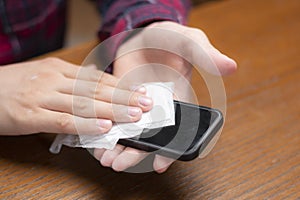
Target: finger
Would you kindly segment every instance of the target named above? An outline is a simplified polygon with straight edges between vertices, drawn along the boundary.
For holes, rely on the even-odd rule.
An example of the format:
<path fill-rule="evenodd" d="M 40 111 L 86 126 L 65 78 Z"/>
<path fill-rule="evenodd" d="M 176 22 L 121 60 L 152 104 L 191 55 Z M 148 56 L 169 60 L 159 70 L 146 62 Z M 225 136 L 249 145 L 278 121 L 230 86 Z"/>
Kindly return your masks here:
<path fill-rule="evenodd" d="M 101 82 L 115 87 L 118 85 L 119 79 L 110 74 L 104 72 L 99 70 L 97 70 L 93 67 L 83 67 L 79 66 L 63 61 L 59 59 L 54 59 L 55 61 L 55 65 L 59 67 L 60 71 L 62 72 L 65 77 L 73 79 L 90 81 L 94 82 L 98 82 L 101 81 Z M 60 67 L 62 66 L 64 66 L 65 67 Z"/>
<path fill-rule="evenodd" d="M 164 157 L 160 155 L 155 155 L 154 164 L 153 162 L 153 167 L 156 172 L 161 173 L 165 172 L 174 161 L 175 163 L 175 160 L 167 157 Z"/>
<path fill-rule="evenodd" d="M 123 151 L 125 147 L 121 145 L 117 144 L 113 150 L 108 150 L 104 151 L 104 152 L 100 160 L 101 165 L 105 167 L 111 167 L 112 165 L 112 164 L 117 157 L 118 156 L 119 156 L 122 151 Z"/>
<path fill-rule="evenodd" d="M 75 134 L 103 134 L 107 132 L 111 129 L 112 125 L 112 121 L 106 119 L 84 118 L 76 116 L 66 113 L 59 112 L 48 110 L 43 109 L 37 117 L 39 122 L 37 129 L 40 132 L 54 133 Z"/>
<path fill-rule="evenodd" d="M 101 82 L 102 84 L 106 84 L 115 87 L 117 87 L 119 82 L 119 79 L 110 74 L 104 72 L 99 70 L 95 70 L 90 68 L 81 67 L 78 71 L 76 75 L 77 76 L 71 76 L 70 78 L 76 79 L 78 80 L 82 80 L 94 82 Z M 118 86 L 121 87 L 121 85 Z"/>
<path fill-rule="evenodd" d="M 107 149 L 101 148 L 95 148 L 93 152 L 93 156 L 99 161 L 100 161 L 103 155 L 106 150 Z"/>
<path fill-rule="evenodd" d="M 88 68 L 86 69 L 90 69 L 97 70 L 97 66 L 95 64 L 91 64 L 84 67 Z"/>
<path fill-rule="evenodd" d="M 134 166 L 144 159 L 149 154 L 143 151 L 128 147 L 126 147 L 124 151 L 119 154 L 114 160 L 111 167 L 116 171 L 123 171 L 130 167 Z"/>
<path fill-rule="evenodd" d="M 201 31 L 197 29 L 189 28 L 191 33 L 187 39 L 183 40 L 187 45 L 189 51 L 185 51 L 190 55 L 186 55 L 186 58 L 190 58 L 191 63 L 196 65 L 201 68 L 205 69 L 206 71 L 216 75 L 227 75 L 232 73 L 236 70 L 237 66 L 236 62 L 234 60 L 223 54 L 212 45 L 206 35 Z"/>
<path fill-rule="evenodd" d="M 95 82 L 84 81 L 80 80 L 75 80 L 68 79 L 64 85 L 59 91 L 66 94 L 71 94 L 77 96 L 88 97 L 91 99 L 95 99 L 100 101 L 104 101 L 109 103 L 111 102 L 115 104 L 120 104 L 124 105 L 137 106 L 141 108 L 144 112 L 149 111 L 152 107 L 153 102 L 150 97 L 148 97 L 142 93 L 117 88 L 107 85 L 103 84 L 99 84 Z M 147 90 L 143 87 L 139 87 L 137 91 L 142 91 Z"/>
<path fill-rule="evenodd" d="M 224 75 L 232 73 L 236 68 L 236 64 L 233 60 L 219 52 L 216 48 L 212 46 L 210 42 L 204 32 L 198 29 L 193 28 L 189 28 L 184 26 L 172 23 L 169 27 L 154 27 L 144 32 L 144 36 L 146 39 L 146 43 L 142 43 L 144 48 L 149 47 L 161 49 L 166 50 L 178 55 L 186 60 L 192 64 L 197 66 L 205 70 L 210 73 L 217 75 Z M 152 38 L 159 38 L 158 42 L 153 42 Z M 172 43 L 164 41 L 176 41 Z"/>
<path fill-rule="evenodd" d="M 211 58 L 216 65 L 222 75 L 229 75 L 236 71 L 237 67 L 237 63 L 234 60 L 223 54 L 213 47 L 214 48 L 209 51 L 209 54 Z"/>
<path fill-rule="evenodd" d="M 146 93 L 145 87 L 137 86 L 136 85 L 127 80 L 125 81 L 121 81 L 116 77 L 112 75 L 99 70 L 96 70 L 94 65 L 92 65 L 85 67 L 80 67 L 76 65 L 62 61 L 63 60 L 58 60 L 59 63 L 64 64 L 64 68 L 60 69 L 64 75 L 66 77 L 74 80 L 82 80 L 99 83 L 108 85 L 113 87 L 117 87 L 123 89 L 131 90 L 144 94 Z"/>
<path fill-rule="evenodd" d="M 55 95 L 55 98 L 52 98 L 54 95 L 45 100 L 44 105 L 40 105 L 44 108 L 60 112 L 63 112 L 75 115 L 75 116 L 89 118 L 100 118 L 109 119 L 116 122 L 134 122 L 140 120 L 142 114 L 142 110 L 138 107 L 126 106 L 117 104 L 113 104 L 101 101 L 94 100 L 86 97 L 76 96 L 59 93 Z"/>

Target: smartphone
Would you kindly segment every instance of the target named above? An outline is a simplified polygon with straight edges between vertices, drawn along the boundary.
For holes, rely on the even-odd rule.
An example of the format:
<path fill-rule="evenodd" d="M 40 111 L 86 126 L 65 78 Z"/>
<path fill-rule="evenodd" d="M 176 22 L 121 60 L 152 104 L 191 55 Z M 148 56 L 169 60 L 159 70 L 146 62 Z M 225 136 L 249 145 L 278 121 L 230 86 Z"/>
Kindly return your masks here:
<path fill-rule="evenodd" d="M 209 143 L 223 125 L 223 118 L 222 114 L 219 110 L 211 108 L 178 101 L 174 101 L 175 115 L 175 125 L 152 129 L 144 129 L 141 135 L 133 138 L 123 139 L 119 140 L 119 144 L 149 152 L 153 152 L 160 155 L 183 161 L 189 161 L 198 157 L 205 149 Z"/>

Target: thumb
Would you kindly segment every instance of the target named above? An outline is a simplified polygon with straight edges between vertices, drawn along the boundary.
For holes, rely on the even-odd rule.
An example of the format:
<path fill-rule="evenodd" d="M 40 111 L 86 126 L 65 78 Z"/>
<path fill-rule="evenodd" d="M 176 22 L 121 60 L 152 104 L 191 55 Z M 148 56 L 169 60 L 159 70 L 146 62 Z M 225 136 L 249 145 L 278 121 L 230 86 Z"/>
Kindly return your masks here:
<path fill-rule="evenodd" d="M 219 51 L 213 47 L 212 48 L 208 53 L 214 63 L 219 71 L 221 75 L 229 75 L 236 71 L 237 67 L 237 63 L 234 60 L 223 54 Z"/>
<path fill-rule="evenodd" d="M 196 65 L 197 67 L 201 68 L 210 73 L 216 75 L 228 75 L 232 73 L 236 70 L 237 66 L 236 62 L 234 60 L 223 54 L 212 45 L 207 37 L 203 31 L 192 29 L 193 30 L 189 29 L 190 33 L 187 40 L 183 40 L 189 47 L 187 53 L 192 56 L 190 57 L 192 64 Z M 187 57 L 189 57 L 188 54 Z"/>

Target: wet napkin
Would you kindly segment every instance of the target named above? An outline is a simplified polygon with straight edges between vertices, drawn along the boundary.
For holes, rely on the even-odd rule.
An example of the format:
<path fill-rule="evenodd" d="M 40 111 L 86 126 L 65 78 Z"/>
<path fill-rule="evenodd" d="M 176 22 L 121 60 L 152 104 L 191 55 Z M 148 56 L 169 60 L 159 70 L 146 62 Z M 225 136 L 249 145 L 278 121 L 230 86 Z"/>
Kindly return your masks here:
<path fill-rule="evenodd" d="M 144 128 L 150 129 L 173 125 L 175 124 L 175 115 L 173 101 L 173 91 L 174 83 L 170 82 L 154 82 L 142 84 L 147 90 L 147 96 L 152 97 L 153 101 L 153 108 L 148 112 L 142 114 L 142 118 L 138 122 L 130 123 L 118 123 L 114 124 L 112 128 L 108 133 L 99 135 L 58 135 L 55 139 L 50 148 L 51 153 L 59 153 L 62 145 L 73 147 L 94 148 L 103 148 L 113 150 L 119 139 L 135 137 L 141 134 Z"/>

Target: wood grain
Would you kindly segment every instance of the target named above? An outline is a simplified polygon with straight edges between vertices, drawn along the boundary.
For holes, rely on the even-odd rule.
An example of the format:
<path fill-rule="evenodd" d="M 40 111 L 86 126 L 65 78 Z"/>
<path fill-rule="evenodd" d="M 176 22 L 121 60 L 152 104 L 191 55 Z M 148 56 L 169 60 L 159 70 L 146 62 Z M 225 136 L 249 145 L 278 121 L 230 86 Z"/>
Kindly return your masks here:
<path fill-rule="evenodd" d="M 240 69 L 235 75 L 223 78 L 227 93 L 227 115 L 226 124 L 220 139 L 214 149 L 208 157 L 190 162 L 176 162 L 166 173 L 159 175 L 154 173 L 138 174 L 116 173 L 109 169 L 101 167 L 86 150 L 66 148 L 58 155 L 52 155 L 47 151 L 54 136 L 45 134 L 19 137 L 0 137 L 0 199 L 140 199 L 300 199 L 300 81 L 300 61 L 299 57 L 300 49 L 300 0 L 285 0 L 229 0 L 210 2 L 193 9 L 190 18 L 190 24 L 205 31 L 215 46 L 237 60 Z M 57 52 L 51 54 L 79 64 L 96 42 L 92 42 L 70 50 Z M 193 84 L 201 103 L 209 106 L 210 100 L 206 93 L 206 89 L 200 76 L 193 76 Z"/>

